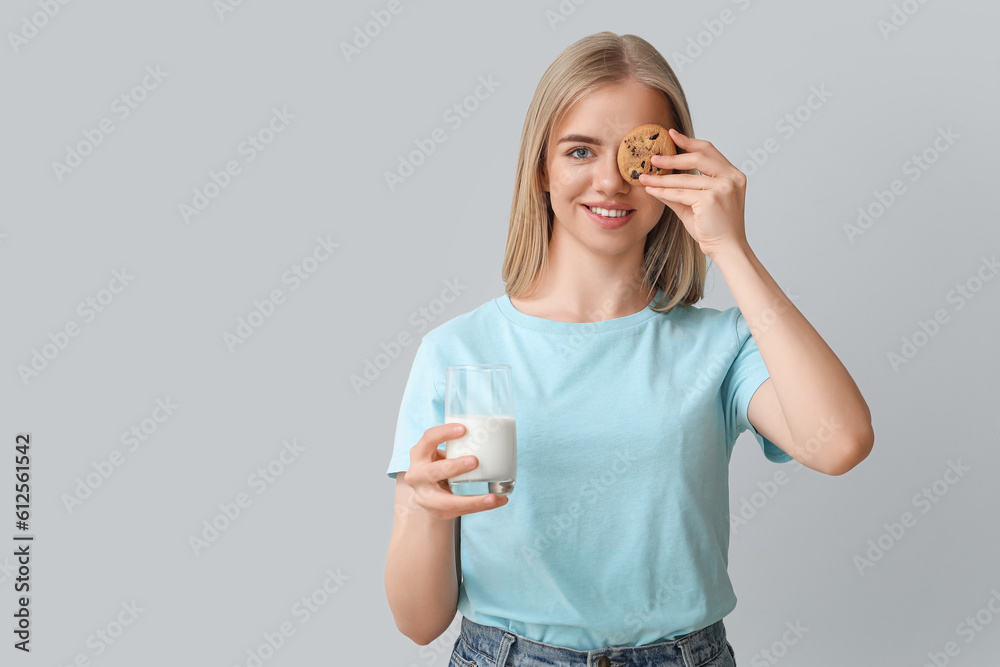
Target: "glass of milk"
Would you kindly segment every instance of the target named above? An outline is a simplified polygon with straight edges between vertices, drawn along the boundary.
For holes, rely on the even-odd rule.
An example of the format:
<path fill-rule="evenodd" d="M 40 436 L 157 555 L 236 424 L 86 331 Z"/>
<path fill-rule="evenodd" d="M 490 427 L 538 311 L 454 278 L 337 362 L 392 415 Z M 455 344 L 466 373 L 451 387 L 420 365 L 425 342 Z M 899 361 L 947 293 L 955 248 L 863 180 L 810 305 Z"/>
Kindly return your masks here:
<path fill-rule="evenodd" d="M 470 495 L 484 493 L 507 495 L 513 490 L 516 477 L 516 444 L 514 403 L 511 382 L 511 367 L 507 365 L 474 364 L 447 367 L 445 406 L 445 423 L 462 423 L 466 428 L 465 434 L 460 438 L 446 442 L 446 459 L 475 455 L 479 462 L 478 467 L 449 479 L 449 488 L 457 495 Z"/>

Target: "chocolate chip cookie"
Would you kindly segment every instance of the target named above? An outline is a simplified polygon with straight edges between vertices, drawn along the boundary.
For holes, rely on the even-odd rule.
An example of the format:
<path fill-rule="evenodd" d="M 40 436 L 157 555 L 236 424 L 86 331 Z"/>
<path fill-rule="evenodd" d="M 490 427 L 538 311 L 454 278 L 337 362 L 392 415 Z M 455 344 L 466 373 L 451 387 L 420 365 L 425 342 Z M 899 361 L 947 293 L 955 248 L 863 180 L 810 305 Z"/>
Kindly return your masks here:
<path fill-rule="evenodd" d="M 621 142 L 618 150 L 617 161 L 620 173 L 629 185 L 642 185 L 638 180 L 640 173 L 659 174 L 673 174 L 673 170 L 653 166 L 649 159 L 651 155 L 676 155 L 676 148 L 666 128 L 656 124 L 646 124 L 637 127 L 630 131 Z"/>

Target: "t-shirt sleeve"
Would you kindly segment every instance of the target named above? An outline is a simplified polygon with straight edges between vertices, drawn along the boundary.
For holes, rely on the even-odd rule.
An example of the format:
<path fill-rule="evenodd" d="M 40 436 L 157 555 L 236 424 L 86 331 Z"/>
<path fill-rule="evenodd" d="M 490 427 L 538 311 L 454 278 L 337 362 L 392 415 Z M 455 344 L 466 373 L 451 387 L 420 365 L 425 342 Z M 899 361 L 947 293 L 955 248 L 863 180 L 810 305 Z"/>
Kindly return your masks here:
<path fill-rule="evenodd" d="M 389 477 L 395 480 L 397 472 L 408 470 L 410 463 L 409 452 L 428 428 L 444 423 L 444 412 L 443 387 L 438 384 L 438 375 L 443 386 L 445 369 L 434 362 L 433 345 L 425 335 L 418 347 L 412 365 L 399 410 L 392 454 L 387 471 Z"/>
<path fill-rule="evenodd" d="M 727 427 L 731 444 L 742 431 L 750 430 L 760 445 L 767 459 L 777 463 L 795 460 L 775 444 L 756 431 L 750 422 L 747 414 L 750 401 L 756 391 L 770 376 L 756 343 L 742 314 L 736 307 L 729 309 L 738 314 L 735 321 L 736 337 L 738 351 L 724 380 L 722 388 Z"/>

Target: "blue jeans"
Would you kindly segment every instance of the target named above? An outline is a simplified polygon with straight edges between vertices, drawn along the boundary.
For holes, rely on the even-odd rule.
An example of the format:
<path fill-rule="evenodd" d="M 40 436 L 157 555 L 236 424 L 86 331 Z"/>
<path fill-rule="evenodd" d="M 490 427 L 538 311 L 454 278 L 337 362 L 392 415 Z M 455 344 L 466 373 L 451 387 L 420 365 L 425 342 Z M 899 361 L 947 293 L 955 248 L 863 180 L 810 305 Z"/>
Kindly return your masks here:
<path fill-rule="evenodd" d="M 710 625 L 671 641 L 635 647 L 622 646 L 583 651 L 533 641 L 498 627 L 479 624 L 462 616 L 461 631 L 452 652 L 449 667 L 736 667 L 734 651 L 727 639 L 722 619 Z"/>

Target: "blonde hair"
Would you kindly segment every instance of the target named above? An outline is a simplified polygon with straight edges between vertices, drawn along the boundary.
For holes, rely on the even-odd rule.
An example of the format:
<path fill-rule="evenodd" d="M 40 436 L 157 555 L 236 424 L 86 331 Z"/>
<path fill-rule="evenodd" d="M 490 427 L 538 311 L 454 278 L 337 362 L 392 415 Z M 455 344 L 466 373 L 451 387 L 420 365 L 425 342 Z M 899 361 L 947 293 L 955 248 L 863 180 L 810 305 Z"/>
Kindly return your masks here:
<path fill-rule="evenodd" d="M 551 133 L 574 103 L 603 85 L 633 80 L 662 92 L 672 111 L 675 129 L 689 137 L 694 137 L 690 114 L 684 93 L 672 69 L 660 53 L 644 39 L 631 34 L 619 35 L 605 31 L 582 38 L 562 51 L 541 77 L 527 112 L 523 127 L 513 192 L 508 236 L 501 275 L 507 295 L 518 297 L 523 295 L 546 265 L 554 215 L 542 183 L 542 171 L 546 164 L 546 149 Z M 636 277 L 649 286 L 649 299 L 655 297 L 655 289 L 664 289 L 664 299 L 652 307 L 659 312 L 669 312 L 677 305 L 692 305 L 704 297 L 707 258 L 674 212 L 666 205 L 660 219 L 646 237 L 641 275 Z"/>

